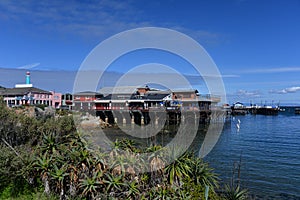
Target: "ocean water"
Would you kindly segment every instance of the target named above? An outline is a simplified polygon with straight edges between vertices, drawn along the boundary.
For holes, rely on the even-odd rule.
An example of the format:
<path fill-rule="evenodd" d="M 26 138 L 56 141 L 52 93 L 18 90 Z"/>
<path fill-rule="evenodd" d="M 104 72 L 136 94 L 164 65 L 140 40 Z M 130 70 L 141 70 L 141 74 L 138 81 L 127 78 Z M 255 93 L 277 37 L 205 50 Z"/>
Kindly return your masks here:
<path fill-rule="evenodd" d="M 223 131 L 217 143 L 214 148 L 205 158 L 216 171 L 224 181 L 229 183 L 233 175 L 234 163 L 241 163 L 240 174 L 242 187 L 248 188 L 250 192 L 255 199 L 300 199 L 300 115 L 280 114 L 276 116 L 250 115 L 242 116 L 237 116 L 225 124 Z M 240 122 L 240 129 L 237 128 L 238 119 Z"/>
<path fill-rule="evenodd" d="M 220 136 L 217 143 L 209 154 L 204 158 L 221 178 L 223 183 L 230 183 L 233 176 L 233 170 L 240 162 L 240 183 L 243 188 L 247 188 L 253 199 L 274 199 L 293 200 L 300 199 L 300 115 L 288 113 L 275 116 L 254 115 L 236 116 L 225 122 Z M 148 146 L 153 142 L 146 138 L 142 139 L 133 137 L 125 134 L 120 129 L 111 128 L 103 130 L 107 136 L 112 142 L 117 138 L 127 137 L 134 140 L 143 147 Z M 177 128 L 165 129 L 155 136 L 155 143 L 163 146 L 168 144 L 175 137 Z M 198 154 L 206 134 L 208 126 L 200 125 L 198 131 L 190 148 Z M 142 128 L 136 125 L 135 129 L 142 132 L 146 131 L 148 127 Z M 219 122 L 210 124 L 219 128 Z M 237 168 L 234 175 L 237 179 Z M 239 122 L 240 129 L 236 128 Z M 125 128 L 132 129 L 131 125 Z"/>

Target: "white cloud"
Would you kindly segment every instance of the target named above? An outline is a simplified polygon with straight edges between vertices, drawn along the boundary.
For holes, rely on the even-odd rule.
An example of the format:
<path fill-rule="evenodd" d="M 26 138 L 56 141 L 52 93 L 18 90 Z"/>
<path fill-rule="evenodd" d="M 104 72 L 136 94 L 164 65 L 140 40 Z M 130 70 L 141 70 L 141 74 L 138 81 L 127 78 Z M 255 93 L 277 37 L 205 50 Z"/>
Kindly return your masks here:
<path fill-rule="evenodd" d="M 236 93 L 236 95 L 240 96 L 249 97 L 260 97 L 260 92 L 258 91 L 252 91 L 242 90 L 238 90 Z"/>
<path fill-rule="evenodd" d="M 270 93 L 283 94 L 294 93 L 298 91 L 300 91 L 300 86 L 293 86 L 295 87 L 291 87 L 280 90 L 271 90 Z"/>
<path fill-rule="evenodd" d="M 225 74 L 221 75 L 217 76 L 219 75 L 207 75 L 204 77 L 213 78 L 239 78 L 240 76 L 239 75 L 229 74 Z"/>
<path fill-rule="evenodd" d="M 291 93 L 295 92 L 300 91 L 300 87 L 289 87 L 291 88 L 287 88 L 286 91 L 289 92 L 293 92 Z"/>
<path fill-rule="evenodd" d="M 242 73 L 246 73 L 244 74 L 251 73 L 275 73 L 292 72 L 300 72 L 300 67 L 289 67 L 273 68 L 268 68 L 264 67 L 264 68 L 257 69 L 245 70 L 239 72 Z"/>
<path fill-rule="evenodd" d="M 40 65 L 40 63 L 32 63 L 34 64 L 29 64 L 16 68 L 19 69 L 31 69 L 36 67 Z"/>
<path fill-rule="evenodd" d="M 236 101 L 245 102 L 254 101 L 254 102 L 260 99 L 264 96 L 261 91 L 257 90 L 253 90 L 251 91 L 240 89 L 235 92 L 231 93 L 227 93 L 227 95 L 229 102 L 238 102 Z"/>
<path fill-rule="evenodd" d="M 36 26 L 38 28 L 43 31 L 58 32 L 79 35 L 85 38 L 95 38 L 99 39 L 99 36 L 107 37 L 125 30 L 141 27 L 152 26 L 167 27 L 187 34 L 203 44 L 218 44 L 223 37 L 218 33 L 205 30 L 195 30 L 186 28 L 182 26 L 178 26 L 172 22 L 165 21 L 159 22 L 150 22 L 145 16 L 150 15 L 141 9 L 134 6 L 132 1 L 103 0 L 99 1 L 92 1 L 92 3 L 88 3 L 85 1 L 42 1 L 28 0 L 24 1 L 12 0 L 0 0 L 0 20 L 17 23 L 21 23 L 26 22 Z"/>
<path fill-rule="evenodd" d="M 64 32 L 86 36 L 101 36 L 118 32 L 123 30 L 140 26 L 148 23 L 135 21 L 134 19 L 138 19 L 137 15 L 138 15 L 142 12 L 134 8 L 129 2 L 112 0 L 94 1 L 91 3 L 83 3 L 80 1 L 36 1 L 32 0 L 22 1 L 12 0 L 6 1 L 0 1 L 0 20 L 17 23 L 29 22 L 37 27 L 41 30 L 46 31 Z"/>

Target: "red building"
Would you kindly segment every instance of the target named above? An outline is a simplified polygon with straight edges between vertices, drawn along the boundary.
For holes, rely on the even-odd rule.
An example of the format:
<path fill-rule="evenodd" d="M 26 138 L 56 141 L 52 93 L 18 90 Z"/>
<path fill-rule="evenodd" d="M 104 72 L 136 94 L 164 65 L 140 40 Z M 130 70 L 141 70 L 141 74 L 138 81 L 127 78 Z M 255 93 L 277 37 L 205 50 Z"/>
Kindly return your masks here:
<path fill-rule="evenodd" d="M 80 92 L 73 94 L 73 99 L 72 108 L 73 110 L 82 111 L 94 111 L 95 109 L 95 101 L 98 100 L 103 97 L 103 95 L 99 93 L 95 92 L 87 91 L 83 92 Z"/>

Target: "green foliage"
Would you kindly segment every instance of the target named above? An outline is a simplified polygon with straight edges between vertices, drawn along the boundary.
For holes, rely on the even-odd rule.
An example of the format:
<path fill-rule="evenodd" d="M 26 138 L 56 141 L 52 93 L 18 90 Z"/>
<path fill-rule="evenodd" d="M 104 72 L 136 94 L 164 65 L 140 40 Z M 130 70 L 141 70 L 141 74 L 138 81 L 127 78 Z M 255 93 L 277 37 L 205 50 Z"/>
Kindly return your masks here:
<path fill-rule="evenodd" d="M 59 199 L 56 195 L 52 194 L 51 195 L 47 195 L 42 192 L 30 192 L 32 193 L 25 194 L 21 194 L 15 197 L 11 197 L 11 196 L 4 197 L 0 196 L 0 199 L 7 200 L 57 200 Z"/>
<path fill-rule="evenodd" d="M 224 199 L 229 200 L 243 200 L 247 199 L 247 195 L 248 191 L 245 189 L 241 189 L 239 185 L 235 186 L 231 186 L 227 185 L 225 187 L 225 192 L 223 196 Z"/>
<path fill-rule="evenodd" d="M 174 184 L 178 186 L 182 184 L 183 180 L 184 177 L 188 177 L 191 172 L 191 166 L 189 165 L 190 159 L 187 153 L 184 153 L 184 154 L 178 157 L 174 157 L 175 159 L 173 162 L 168 165 L 165 169 L 166 174 L 168 174 L 168 181 L 171 185 Z M 175 150 L 171 152 L 175 152 Z"/>
<path fill-rule="evenodd" d="M 84 178 L 80 180 L 79 187 L 82 191 L 81 196 L 86 196 L 90 198 L 95 198 L 96 194 L 97 194 L 97 190 L 101 187 L 101 184 L 98 180 L 98 175 L 99 174 L 95 173 L 91 176 L 93 177 L 88 177 L 86 174 Z"/>
<path fill-rule="evenodd" d="M 15 155 L 15 153 L 5 146 L 0 144 L 0 152 L 1 150 L 0 159 L 0 199 L 5 199 L 11 196 L 15 197 L 19 195 L 30 194 L 33 190 L 27 179 L 24 178 L 23 172 L 25 172 L 26 164 L 27 163 L 23 161 L 28 157 L 25 152 L 21 152 L 20 154 L 21 158 Z M 25 147 L 20 147 L 15 150 L 18 151 L 24 148 Z"/>
<path fill-rule="evenodd" d="M 20 176 L 13 180 L 15 181 L 6 186 L 0 194 L 0 199 L 4 199 L 15 198 L 19 196 L 29 196 L 33 193 L 35 193 L 35 191 L 32 187 L 23 177 Z"/>
<path fill-rule="evenodd" d="M 75 125 L 71 122 L 70 117 L 63 117 L 60 119 L 55 120 L 54 118 L 44 119 L 38 119 L 29 115 L 28 110 L 12 109 L 7 107 L 4 103 L 0 101 L 0 152 L 1 150 L 0 159 L 0 199 L 6 199 L 9 197 L 25 196 L 37 191 L 33 190 L 40 188 L 41 182 L 36 174 L 38 167 L 45 170 L 45 165 L 43 165 L 44 157 L 37 158 L 35 155 L 42 151 L 35 146 L 42 143 L 46 149 L 47 142 L 45 136 L 51 139 L 51 135 L 47 135 L 47 133 L 60 132 L 67 134 L 68 133 L 72 133 L 75 129 Z M 47 145 L 55 145 L 58 140 L 63 137 L 60 133 L 58 138 L 55 135 L 55 142 L 51 143 L 49 140 Z M 45 123 L 47 127 L 43 127 Z"/>
<path fill-rule="evenodd" d="M 196 185 L 199 185 L 203 187 L 203 188 L 207 186 L 212 190 L 215 188 L 218 188 L 218 183 L 219 179 L 215 173 L 214 174 L 213 169 L 208 166 L 208 163 L 202 162 L 204 161 L 198 158 L 194 157 L 193 158 L 191 164 L 192 169 L 191 172 L 193 174 L 192 179 L 189 180 L 193 181 Z"/>
<path fill-rule="evenodd" d="M 124 139 L 115 141 L 110 151 L 96 150 L 91 149 L 81 133 L 77 132 L 72 117 L 67 115 L 39 119 L 25 115 L 21 115 L 13 109 L 9 109 L 4 105 L 0 103 L 0 152 L 0 199 L 88 199 L 190 199 L 204 199 L 205 188 L 209 187 L 209 199 L 221 199 L 215 192 L 219 179 L 207 163 L 189 153 L 181 151 L 175 148 L 171 151 L 157 151 L 165 149 L 160 146 L 153 146 L 141 150 L 132 140 Z M 245 194 L 237 188 L 233 191 L 239 199 Z M 144 153 L 151 153 L 150 157 L 146 159 L 140 156 Z M 153 171 L 145 172 L 145 166 L 149 166 Z M 224 198 L 229 198 L 232 191 L 227 189 L 228 193 Z M 167 165 L 168 160 L 174 161 Z"/>

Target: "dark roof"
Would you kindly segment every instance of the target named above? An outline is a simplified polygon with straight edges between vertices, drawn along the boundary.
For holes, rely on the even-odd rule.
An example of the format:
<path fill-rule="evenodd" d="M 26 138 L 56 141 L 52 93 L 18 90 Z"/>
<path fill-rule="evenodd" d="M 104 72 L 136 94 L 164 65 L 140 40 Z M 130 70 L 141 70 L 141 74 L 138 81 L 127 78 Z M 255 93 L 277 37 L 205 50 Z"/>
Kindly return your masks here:
<path fill-rule="evenodd" d="M 101 100 L 111 100 L 112 99 L 112 95 L 110 94 L 106 96 L 101 98 Z"/>
<path fill-rule="evenodd" d="M 103 100 L 132 100 L 136 99 L 145 100 L 161 100 L 163 99 L 174 92 L 175 94 L 178 93 L 198 93 L 198 91 L 194 89 L 186 89 L 166 90 L 151 90 L 151 89 L 144 94 L 146 95 L 138 95 L 136 90 L 134 86 L 123 86 L 119 87 L 109 87 L 103 88 L 99 91 L 105 95 L 105 96 L 100 99 Z M 111 93 L 114 92 L 114 94 Z"/>
<path fill-rule="evenodd" d="M 103 94 L 97 92 L 87 91 L 83 91 L 85 92 L 80 92 L 73 94 L 76 96 L 103 96 Z"/>
<path fill-rule="evenodd" d="M 150 93 L 146 95 L 145 98 L 149 100 L 161 100 L 165 98 L 165 97 L 169 95 L 169 93 Z"/>
<path fill-rule="evenodd" d="M 117 94 L 113 94 L 115 95 L 110 94 L 106 96 L 101 98 L 101 100 L 132 100 L 136 99 L 143 100 L 161 100 L 170 94 L 168 93 L 153 93 L 147 94 L 147 92 L 145 96 L 135 95 Z"/>
<path fill-rule="evenodd" d="M 25 95 L 31 92 L 31 93 L 40 94 L 51 94 L 51 92 L 37 88 L 33 87 L 30 87 L 26 88 L 5 88 L 4 90 L 0 90 L 0 95 L 3 96 L 11 96 L 16 95 L 14 96 L 21 95 Z"/>
<path fill-rule="evenodd" d="M 110 94 L 106 96 L 101 98 L 101 100 L 123 100 L 136 99 L 140 99 L 142 98 L 137 98 L 137 96 L 136 95 L 126 94 Z"/>
<path fill-rule="evenodd" d="M 234 105 L 236 104 L 240 104 L 243 105 L 243 103 L 239 102 L 235 102 Z"/>
<path fill-rule="evenodd" d="M 116 94 L 131 94 L 136 92 L 137 88 L 136 86 L 118 86 L 114 87 L 105 87 L 100 89 L 99 92 L 100 93 L 104 95 L 105 96 L 106 96 L 113 93 Z"/>
<path fill-rule="evenodd" d="M 149 92 L 148 90 L 146 94 L 167 94 L 167 95 L 172 93 L 172 91 L 170 90 L 150 90 Z"/>
<path fill-rule="evenodd" d="M 199 93 L 197 89 L 176 89 L 172 90 L 172 92 L 177 93 Z"/>

